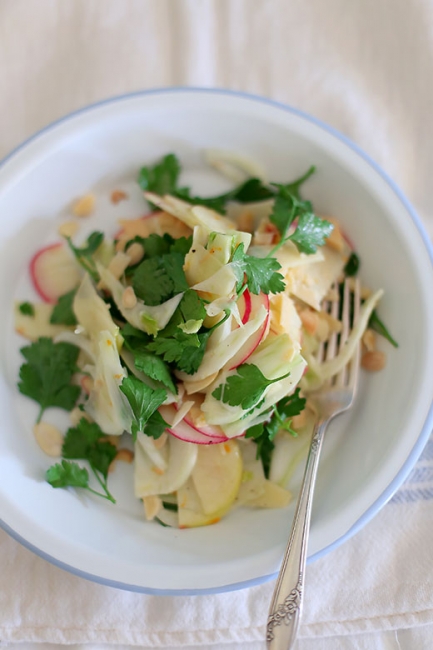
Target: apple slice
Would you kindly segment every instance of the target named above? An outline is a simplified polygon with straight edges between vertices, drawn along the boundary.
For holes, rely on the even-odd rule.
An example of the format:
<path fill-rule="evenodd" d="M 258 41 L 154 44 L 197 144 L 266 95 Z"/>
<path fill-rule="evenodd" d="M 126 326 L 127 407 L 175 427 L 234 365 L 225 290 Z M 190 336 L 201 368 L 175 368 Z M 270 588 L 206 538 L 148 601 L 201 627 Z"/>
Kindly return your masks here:
<path fill-rule="evenodd" d="M 30 274 L 33 285 L 37 292 L 44 301 L 50 303 L 56 303 L 59 297 L 75 288 L 80 283 L 81 275 L 78 265 L 67 249 L 63 242 L 59 242 L 45 247 L 38 251 L 33 257 L 30 262 Z"/>
<path fill-rule="evenodd" d="M 36 341 L 41 337 L 46 337 L 53 338 L 68 329 L 65 325 L 55 325 L 50 322 L 53 309 L 52 305 L 45 303 L 33 303 L 34 315 L 25 315 L 19 310 L 20 303 L 16 302 L 14 306 L 14 317 L 15 331 L 22 336 L 32 341 Z"/>
<path fill-rule="evenodd" d="M 186 442 L 190 442 L 201 445 L 219 444 L 226 441 L 227 437 L 224 435 L 215 436 L 205 435 L 198 430 L 189 425 L 184 419 L 173 427 L 172 423 L 174 422 L 176 414 L 176 409 L 171 405 L 164 405 L 158 409 L 160 413 L 169 426 L 167 430 L 175 437 Z"/>
<path fill-rule="evenodd" d="M 216 513 L 220 515 L 228 510 L 236 499 L 241 483 L 243 467 L 242 458 L 237 441 L 230 440 L 220 445 L 208 447 L 198 447 L 197 458 L 191 476 L 205 515 L 211 515 Z"/>
<path fill-rule="evenodd" d="M 178 522 L 178 526 L 180 529 L 200 527 L 214 524 L 219 522 L 222 516 L 227 511 L 218 512 L 207 514 L 203 511 L 203 508 L 193 482 L 190 477 L 183 486 L 177 490 L 178 514 L 177 512 Z"/>
<path fill-rule="evenodd" d="M 267 312 L 266 317 L 262 325 L 257 331 L 252 334 L 241 348 L 232 358 L 229 363 L 229 370 L 233 370 L 240 365 L 245 362 L 256 349 L 267 333 L 269 328 L 270 320 L 270 305 L 269 296 L 263 293 L 257 294 L 252 294 L 246 289 L 242 297 L 246 294 L 243 304 L 243 315 L 240 306 L 240 311 L 243 324 L 255 317 L 260 307 L 264 306 Z"/>

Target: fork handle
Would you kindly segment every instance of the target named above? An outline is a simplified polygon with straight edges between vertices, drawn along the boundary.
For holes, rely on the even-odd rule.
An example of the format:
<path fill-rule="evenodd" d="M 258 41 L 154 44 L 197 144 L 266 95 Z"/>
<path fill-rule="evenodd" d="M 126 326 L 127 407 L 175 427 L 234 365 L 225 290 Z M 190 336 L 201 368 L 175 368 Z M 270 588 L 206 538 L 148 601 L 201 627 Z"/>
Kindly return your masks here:
<path fill-rule="evenodd" d="M 313 495 L 323 438 L 329 419 L 317 421 L 314 429 L 311 443 L 306 463 L 305 471 L 288 544 L 284 556 L 271 603 L 268 619 L 266 640 L 268 650 L 290 650 L 293 646 L 298 630 L 303 602 L 303 591 L 304 579 Z"/>

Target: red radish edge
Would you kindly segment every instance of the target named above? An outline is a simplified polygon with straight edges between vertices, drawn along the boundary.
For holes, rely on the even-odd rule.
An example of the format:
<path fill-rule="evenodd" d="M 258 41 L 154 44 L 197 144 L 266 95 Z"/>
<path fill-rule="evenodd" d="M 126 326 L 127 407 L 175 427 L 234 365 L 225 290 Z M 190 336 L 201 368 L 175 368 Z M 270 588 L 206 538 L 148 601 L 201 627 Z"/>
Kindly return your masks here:
<path fill-rule="evenodd" d="M 42 255 L 46 253 L 49 250 L 63 246 L 63 242 L 58 242 L 47 246 L 41 249 L 35 253 L 30 262 L 29 269 L 32 282 L 35 289 L 41 298 L 46 302 L 54 305 L 57 301 L 57 299 L 48 296 L 41 288 L 37 279 L 37 267 L 38 261 Z"/>
<path fill-rule="evenodd" d="M 252 304 L 251 295 L 248 289 L 246 289 L 242 295 L 241 298 L 243 298 L 244 302 L 243 306 L 244 308 L 244 312 L 242 315 L 241 320 L 242 324 L 246 324 L 250 318 L 251 314 Z"/>
<path fill-rule="evenodd" d="M 186 442 L 191 442 L 191 443 L 208 445 L 209 444 L 216 444 L 224 442 L 228 440 L 227 436 L 222 437 L 218 437 L 207 435 L 205 435 L 198 430 L 192 427 L 184 420 L 181 421 L 173 427 L 170 425 L 169 420 L 172 420 L 176 412 L 175 408 L 171 406 L 163 406 L 159 408 L 159 410 L 162 416 L 169 425 L 166 430 L 175 437 Z"/>
<path fill-rule="evenodd" d="M 266 317 L 262 325 L 245 343 L 235 356 L 234 364 L 228 370 L 233 370 L 246 361 L 256 349 L 263 339 L 268 328 L 270 317 L 270 307 L 269 296 L 263 293 L 250 295 L 249 296 L 251 303 L 250 317 L 256 313 L 255 307 L 257 308 L 262 305 L 266 307 L 267 313 Z M 249 351 L 242 353 L 244 348 Z M 243 318 L 242 321 L 245 325 Z"/>

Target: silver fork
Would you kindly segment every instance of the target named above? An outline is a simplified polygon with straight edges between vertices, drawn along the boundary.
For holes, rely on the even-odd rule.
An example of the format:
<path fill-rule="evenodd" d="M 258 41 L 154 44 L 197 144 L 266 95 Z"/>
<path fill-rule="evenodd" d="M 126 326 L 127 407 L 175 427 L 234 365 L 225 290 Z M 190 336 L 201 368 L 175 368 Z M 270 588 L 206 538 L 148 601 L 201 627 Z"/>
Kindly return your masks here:
<path fill-rule="evenodd" d="M 334 417 L 350 408 L 356 395 L 360 351 L 359 343 L 350 362 L 321 388 L 308 396 L 317 411 L 318 418 L 314 428 L 303 480 L 290 535 L 271 603 L 268 619 L 266 640 L 268 650 L 288 650 L 293 647 L 299 625 L 303 603 L 304 579 L 313 495 L 322 444 L 325 432 L 329 423 Z M 319 347 L 317 358 L 319 362 L 333 359 L 345 344 L 350 332 L 351 309 L 349 284 L 346 280 L 344 285 L 342 307 L 342 330 L 339 337 L 335 332 L 328 342 L 325 352 L 323 344 Z M 354 323 L 359 316 L 360 302 L 360 283 L 356 281 L 354 289 L 353 310 Z M 340 308 L 339 299 L 326 304 L 325 308 L 333 317 L 338 317 Z"/>

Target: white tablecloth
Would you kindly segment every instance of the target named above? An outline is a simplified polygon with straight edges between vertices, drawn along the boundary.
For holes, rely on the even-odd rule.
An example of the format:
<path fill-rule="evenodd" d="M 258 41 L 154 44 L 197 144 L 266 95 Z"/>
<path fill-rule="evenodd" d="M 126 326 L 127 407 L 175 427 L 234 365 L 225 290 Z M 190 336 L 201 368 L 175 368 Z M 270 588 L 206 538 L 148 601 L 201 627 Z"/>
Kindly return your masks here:
<path fill-rule="evenodd" d="M 397 181 L 417 209 L 431 235 L 433 231 L 431 180 L 433 165 L 433 4 L 430 0 L 204 0 L 0 0 L 0 157 L 36 130 L 64 114 L 99 99 L 139 89 L 172 85 L 219 86 L 265 95 L 303 109 L 334 126 L 360 145 Z M 0 644 L 26 650 L 40 647 L 57 650 L 67 643 L 72 648 L 125 650 L 133 645 L 148 648 L 207 648 L 219 650 L 263 650 L 263 630 L 272 584 L 230 594 L 192 598 L 156 598 L 114 590 L 73 577 L 37 558 L 1 531 L 0 536 Z M 406 484 L 374 520 L 344 546 L 309 567 L 304 619 L 298 650 L 431 649 L 433 634 L 433 444 L 432 440 Z"/>

